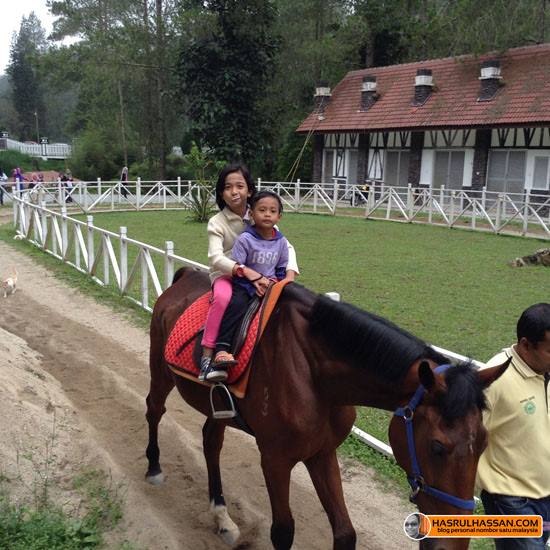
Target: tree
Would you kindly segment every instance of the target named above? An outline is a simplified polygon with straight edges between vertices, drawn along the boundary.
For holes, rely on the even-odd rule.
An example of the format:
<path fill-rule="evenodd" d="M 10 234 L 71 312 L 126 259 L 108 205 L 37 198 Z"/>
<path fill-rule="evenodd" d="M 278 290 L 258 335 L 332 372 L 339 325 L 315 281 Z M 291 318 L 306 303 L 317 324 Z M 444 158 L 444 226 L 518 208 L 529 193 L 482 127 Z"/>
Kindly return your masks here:
<path fill-rule="evenodd" d="M 10 62 L 7 69 L 12 89 L 13 104 L 18 116 L 18 125 L 17 132 L 20 138 L 24 140 L 39 139 L 39 121 L 45 122 L 45 114 L 42 88 L 38 70 L 38 59 L 45 52 L 46 46 L 45 32 L 37 16 L 32 11 L 29 16 L 22 18 L 19 32 L 13 35 L 10 53 Z"/>
<path fill-rule="evenodd" d="M 261 109 L 261 101 L 270 82 L 278 41 L 272 29 L 276 14 L 272 2 L 265 0 L 252 0 L 245 2 L 237 0 L 211 0 L 204 3 L 205 7 L 197 11 L 198 22 L 195 34 L 187 35 L 180 52 L 178 73 L 186 104 L 186 111 L 193 134 L 201 145 L 210 146 L 220 158 L 241 159 L 250 164 L 258 160 L 266 146 L 266 137 L 269 121 Z"/>

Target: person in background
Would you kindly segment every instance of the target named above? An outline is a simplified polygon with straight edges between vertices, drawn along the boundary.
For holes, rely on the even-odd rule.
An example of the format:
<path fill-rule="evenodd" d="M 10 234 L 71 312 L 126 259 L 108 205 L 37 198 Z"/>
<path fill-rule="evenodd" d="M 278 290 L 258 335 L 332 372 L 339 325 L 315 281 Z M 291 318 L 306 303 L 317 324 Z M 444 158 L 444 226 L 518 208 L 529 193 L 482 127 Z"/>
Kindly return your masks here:
<path fill-rule="evenodd" d="M 121 195 L 126 198 L 128 193 L 127 190 L 128 172 L 128 168 L 129 167 L 125 166 L 122 169 L 120 178 L 121 188 Z"/>
<path fill-rule="evenodd" d="M 517 323 L 517 342 L 494 357 L 487 364 L 487 368 L 510 360 L 510 364 L 502 376 L 485 391 L 488 407 L 484 414 L 484 423 L 488 431 L 488 444 L 479 461 L 476 484 L 482 489 L 481 496 L 486 514 L 525 515 L 541 515 L 543 519 L 543 536 L 539 538 L 495 538 L 496 550 L 545 550 L 550 532 L 550 303 L 540 303 L 529 307 L 521 315 Z"/>
<path fill-rule="evenodd" d="M 8 180 L 8 177 L 2 169 L 0 169 L 0 205 L 4 204 L 3 198 L 4 194 L 4 188 L 5 182 L 9 181 Z"/>
<path fill-rule="evenodd" d="M 28 181 L 27 180 L 23 174 L 20 167 L 16 167 L 18 168 L 15 168 L 13 173 L 14 183 L 16 184 L 16 188 L 19 192 L 24 190 L 24 181 Z"/>

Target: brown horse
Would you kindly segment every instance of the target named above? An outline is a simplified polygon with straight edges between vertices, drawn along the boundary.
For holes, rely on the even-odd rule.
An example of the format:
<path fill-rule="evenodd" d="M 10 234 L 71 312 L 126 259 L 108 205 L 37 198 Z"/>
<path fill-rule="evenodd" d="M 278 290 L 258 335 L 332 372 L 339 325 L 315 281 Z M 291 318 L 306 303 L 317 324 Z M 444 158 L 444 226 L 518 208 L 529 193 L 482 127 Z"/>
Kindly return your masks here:
<path fill-rule="evenodd" d="M 446 360 L 422 341 L 382 318 L 315 294 L 295 284 L 286 287 L 268 324 L 254 357 L 246 398 L 237 400 L 241 416 L 253 431 L 261 454 L 261 464 L 272 508 L 271 542 L 276 550 L 291 549 L 294 535 L 294 522 L 289 504 L 290 472 L 299 461 L 304 462 L 332 527 L 334 549 L 355 549 L 356 535 L 345 506 L 336 450 L 350 432 L 355 418 L 354 404 L 392 410 L 410 404 L 391 422 L 390 435 L 397 462 L 412 476 L 419 509 L 427 513 L 466 513 L 472 498 L 478 457 L 486 445 L 486 432 L 481 423 L 481 410 L 484 404 L 483 389 L 503 372 L 505 365 L 478 372 L 468 364 L 437 372 L 437 367 Z M 199 296 L 210 289 L 206 274 L 182 268 L 175 275 L 173 285 L 164 292 L 155 305 L 150 328 L 151 343 L 150 356 L 151 384 L 147 402 L 149 432 L 147 480 L 160 484 L 162 476 L 159 460 L 158 425 L 165 410 L 165 400 L 175 385 L 190 405 L 207 416 L 203 429 L 203 444 L 208 473 L 210 503 L 221 537 L 231 545 L 239 538 L 239 531 L 227 513 L 222 490 L 219 461 L 226 425 L 237 427 L 232 420 L 214 420 L 210 417 L 209 388 L 173 374 L 163 360 L 165 342 L 177 318 Z M 403 417 L 414 417 L 415 461 L 411 460 Z M 466 548 L 467 540 L 437 541 L 437 548 Z M 421 383 L 421 395 L 414 398 L 420 403 L 409 403 Z M 438 492 L 451 498 L 451 502 L 446 501 Z"/>

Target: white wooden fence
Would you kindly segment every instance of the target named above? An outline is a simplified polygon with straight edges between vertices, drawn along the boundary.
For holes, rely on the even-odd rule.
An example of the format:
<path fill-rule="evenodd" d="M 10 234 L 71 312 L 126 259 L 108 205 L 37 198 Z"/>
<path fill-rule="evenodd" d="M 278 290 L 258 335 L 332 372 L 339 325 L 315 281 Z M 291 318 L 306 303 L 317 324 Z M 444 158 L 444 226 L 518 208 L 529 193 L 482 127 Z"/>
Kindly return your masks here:
<path fill-rule="evenodd" d="M 47 159 L 65 159 L 70 157 L 72 149 L 71 145 L 63 143 L 39 143 L 26 143 L 17 141 L 10 138 L 0 138 L 0 145 L 2 149 L 14 150 L 27 155 L 35 157 L 41 157 Z"/>
<path fill-rule="evenodd" d="M 339 215 L 355 215 L 367 218 L 436 225 L 452 228 L 465 228 L 503 234 L 509 234 L 550 239 L 550 196 L 540 193 L 499 193 L 483 190 L 448 190 L 443 187 L 435 189 L 420 189 L 411 187 L 397 187 L 374 184 L 365 198 L 359 187 L 336 181 L 332 184 L 269 182 L 258 180 L 258 188 L 274 190 L 279 194 L 287 211 Z M 126 209 L 140 210 L 145 209 L 190 208 L 194 196 L 200 187 L 197 182 L 179 179 L 172 181 L 143 181 L 139 178 L 123 185 L 119 182 L 77 182 L 70 188 L 64 187 L 59 183 L 47 183 L 23 192 L 31 194 L 30 199 L 40 204 L 46 202 L 51 209 L 69 208 L 88 214 L 98 211 Z M 6 200 L 11 200 L 12 192 L 8 190 Z"/>
<path fill-rule="evenodd" d="M 209 268 L 205 265 L 174 254 L 173 242 L 166 241 L 164 250 L 127 237 L 127 227 L 120 227 L 119 234 L 94 226 L 93 216 L 88 215 L 86 223 L 68 216 L 64 205 L 60 211 L 48 209 L 46 203 L 38 204 L 30 200 L 31 194 L 26 194 L 23 198 L 13 196 L 13 222 L 16 232 L 34 245 L 90 277 L 99 285 L 113 287 L 122 295 L 147 311 L 152 312 L 152 305 L 165 289 L 170 286 L 176 269 L 182 266 L 188 266 L 204 271 Z M 390 446 L 355 426 L 351 430 L 360 440 L 389 457 L 394 457 Z M 438 351 L 454 361 L 468 358 L 447 350 L 433 346 Z M 482 367 L 484 363 L 474 362 L 478 367 Z"/>

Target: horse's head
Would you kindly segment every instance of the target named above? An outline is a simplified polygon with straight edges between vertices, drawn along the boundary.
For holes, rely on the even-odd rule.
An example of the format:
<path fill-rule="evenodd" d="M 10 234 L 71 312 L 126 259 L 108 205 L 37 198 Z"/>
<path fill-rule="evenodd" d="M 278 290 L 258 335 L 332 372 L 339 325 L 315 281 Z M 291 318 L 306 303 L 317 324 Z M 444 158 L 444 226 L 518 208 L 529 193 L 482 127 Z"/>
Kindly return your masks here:
<path fill-rule="evenodd" d="M 406 471 L 413 491 L 410 499 L 417 504 L 420 511 L 427 514 L 472 514 L 474 486 L 478 460 L 487 443 L 487 433 L 482 423 L 482 411 L 485 405 L 483 390 L 503 373 L 509 363 L 479 371 L 469 364 L 462 364 L 452 368 L 440 367 L 433 370 L 429 363 L 424 361 L 410 373 L 417 378 L 419 388 L 408 404 L 398 409 L 390 424 L 389 439 L 397 462 Z M 467 539 L 432 539 L 427 546 L 431 548 L 467 548 Z"/>

